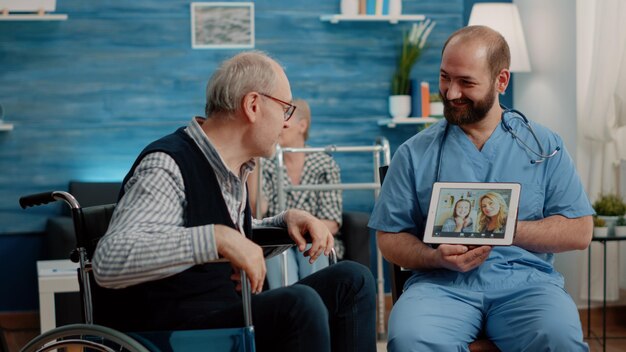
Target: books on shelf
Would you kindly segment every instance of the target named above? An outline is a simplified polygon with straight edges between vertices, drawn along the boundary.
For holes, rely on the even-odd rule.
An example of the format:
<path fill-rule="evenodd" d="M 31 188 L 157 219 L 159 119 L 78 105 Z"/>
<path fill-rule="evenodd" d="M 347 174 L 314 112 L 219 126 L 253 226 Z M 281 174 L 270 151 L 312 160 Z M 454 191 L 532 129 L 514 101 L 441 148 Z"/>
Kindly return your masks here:
<path fill-rule="evenodd" d="M 366 0 L 367 4 L 366 5 L 366 10 L 365 14 L 368 15 L 386 15 L 388 14 L 389 4 L 389 0 Z"/>
<path fill-rule="evenodd" d="M 367 0 L 359 0 L 358 10 L 358 14 L 361 15 L 365 15 L 367 11 Z"/>
<path fill-rule="evenodd" d="M 430 116 L 430 93 L 429 86 L 428 82 L 421 82 L 420 84 L 421 98 L 422 105 L 421 103 L 421 116 L 426 116 L 424 117 Z"/>
<path fill-rule="evenodd" d="M 410 92 L 411 98 L 411 116 L 426 117 L 431 116 L 430 105 L 430 92 L 429 83 L 425 81 L 411 80 L 411 88 Z"/>
<path fill-rule="evenodd" d="M 411 107 L 411 116 L 421 115 L 421 97 L 420 82 L 415 79 L 411 79 L 410 82 Z"/>

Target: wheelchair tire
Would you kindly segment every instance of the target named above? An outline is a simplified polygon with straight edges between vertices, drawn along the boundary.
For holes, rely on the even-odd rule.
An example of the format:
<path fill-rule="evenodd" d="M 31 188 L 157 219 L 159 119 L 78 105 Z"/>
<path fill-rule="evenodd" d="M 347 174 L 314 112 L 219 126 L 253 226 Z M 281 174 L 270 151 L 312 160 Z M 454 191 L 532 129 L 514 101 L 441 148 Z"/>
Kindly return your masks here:
<path fill-rule="evenodd" d="M 116 330 L 99 325 L 87 324 L 72 324 L 59 327 L 46 332 L 38 336 L 25 345 L 19 352 L 43 352 L 55 350 L 64 351 L 76 351 L 127 352 L 148 352 L 149 350 L 132 338 Z"/>

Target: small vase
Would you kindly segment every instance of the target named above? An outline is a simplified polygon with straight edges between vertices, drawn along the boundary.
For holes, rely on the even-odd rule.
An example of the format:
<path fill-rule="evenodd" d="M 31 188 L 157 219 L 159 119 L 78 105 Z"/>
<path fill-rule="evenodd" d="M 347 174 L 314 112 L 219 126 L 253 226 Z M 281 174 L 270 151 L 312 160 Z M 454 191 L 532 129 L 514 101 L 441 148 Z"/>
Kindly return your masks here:
<path fill-rule="evenodd" d="M 341 0 L 340 5 L 340 11 L 342 15 L 353 16 L 351 15 L 356 15 L 358 14 L 359 6 L 359 0 Z"/>
<path fill-rule="evenodd" d="M 400 16 L 402 13 L 402 0 L 389 0 L 388 8 L 388 12 L 390 16 Z"/>
<path fill-rule="evenodd" d="M 608 227 L 594 227 L 593 230 L 593 237 L 601 238 L 605 238 L 608 237 Z"/>
<path fill-rule="evenodd" d="M 411 95 L 390 95 L 389 98 L 389 111 L 390 115 L 394 118 L 405 118 L 410 116 L 411 110 Z"/>
<path fill-rule="evenodd" d="M 615 225 L 615 223 L 619 217 L 617 216 L 612 216 L 598 215 L 597 217 L 604 220 L 608 229 L 608 236 L 612 237 L 613 236 L 615 235 L 614 229 Z"/>
<path fill-rule="evenodd" d="M 430 102 L 430 115 L 434 117 L 438 117 L 443 116 L 444 106 L 442 102 Z"/>
<path fill-rule="evenodd" d="M 614 228 L 615 232 L 615 236 L 620 237 L 626 237 L 626 226 L 615 226 Z"/>

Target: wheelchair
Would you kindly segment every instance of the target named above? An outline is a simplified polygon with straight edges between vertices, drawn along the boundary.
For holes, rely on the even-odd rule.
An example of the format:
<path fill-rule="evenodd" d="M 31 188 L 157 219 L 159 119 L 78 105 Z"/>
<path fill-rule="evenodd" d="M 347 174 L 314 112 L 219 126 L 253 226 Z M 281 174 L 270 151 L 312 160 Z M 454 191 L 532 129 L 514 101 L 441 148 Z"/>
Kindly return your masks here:
<path fill-rule="evenodd" d="M 91 258 L 99 240 L 106 232 L 116 204 L 91 206 L 83 208 L 69 192 L 55 191 L 29 195 L 19 198 L 20 206 L 24 208 L 42 205 L 57 201 L 63 201 L 70 207 L 76 238 L 76 247 L 70 254 L 70 259 L 79 265 L 77 272 L 83 308 L 83 323 L 62 326 L 43 333 L 29 342 L 22 348 L 20 352 L 69 351 L 135 352 L 162 351 L 184 352 L 204 350 L 254 352 L 254 327 L 252 323 L 250 285 L 242 270 L 242 294 L 244 326 L 235 328 L 195 330 L 138 332 L 125 333 L 103 326 L 95 324 L 93 320 L 92 293 L 91 286 L 96 284 L 91 272 Z M 261 246 L 266 257 L 276 255 L 295 245 L 287 233 L 286 229 L 269 227 L 253 229 L 252 240 Z M 331 261 L 337 261 L 333 252 Z"/>

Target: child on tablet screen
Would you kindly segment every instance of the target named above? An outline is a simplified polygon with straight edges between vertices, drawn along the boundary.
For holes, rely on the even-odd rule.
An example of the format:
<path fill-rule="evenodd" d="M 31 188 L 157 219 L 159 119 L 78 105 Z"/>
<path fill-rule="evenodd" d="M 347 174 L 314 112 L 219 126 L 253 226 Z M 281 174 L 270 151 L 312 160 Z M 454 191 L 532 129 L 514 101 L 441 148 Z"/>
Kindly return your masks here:
<path fill-rule="evenodd" d="M 441 231 L 444 232 L 472 232 L 474 224 L 472 218 L 470 217 L 471 209 L 471 202 L 467 199 L 460 199 L 455 203 L 454 210 L 452 216 L 444 221 Z"/>

